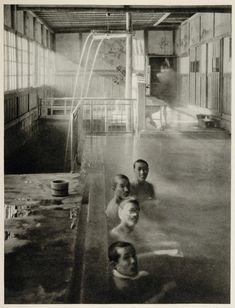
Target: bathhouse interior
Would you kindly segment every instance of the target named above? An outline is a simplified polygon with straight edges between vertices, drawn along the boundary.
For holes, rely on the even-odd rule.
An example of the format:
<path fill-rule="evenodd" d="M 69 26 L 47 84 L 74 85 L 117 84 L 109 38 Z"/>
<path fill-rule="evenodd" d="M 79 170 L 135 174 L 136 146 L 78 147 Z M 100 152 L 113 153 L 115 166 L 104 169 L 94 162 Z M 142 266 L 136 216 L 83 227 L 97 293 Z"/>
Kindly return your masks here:
<path fill-rule="evenodd" d="M 174 285 L 161 301 L 165 303 L 229 304 L 231 293 L 230 235 L 231 133 L 231 80 L 232 46 L 231 28 L 232 20 L 232 5 L 163 5 L 53 5 L 3 4 L 4 86 L 4 296 L 4 304 L 94 304 L 109 303 L 111 267 L 108 256 L 109 232 L 105 211 L 114 194 L 112 183 L 115 174 L 125 174 L 132 183 L 135 179 L 134 161 L 141 159 L 148 163 L 148 182 L 153 185 L 156 197 L 148 207 L 140 204 L 139 223 L 140 232 L 145 240 L 135 247 L 139 269 L 154 275 L 156 281 L 170 277 Z"/>

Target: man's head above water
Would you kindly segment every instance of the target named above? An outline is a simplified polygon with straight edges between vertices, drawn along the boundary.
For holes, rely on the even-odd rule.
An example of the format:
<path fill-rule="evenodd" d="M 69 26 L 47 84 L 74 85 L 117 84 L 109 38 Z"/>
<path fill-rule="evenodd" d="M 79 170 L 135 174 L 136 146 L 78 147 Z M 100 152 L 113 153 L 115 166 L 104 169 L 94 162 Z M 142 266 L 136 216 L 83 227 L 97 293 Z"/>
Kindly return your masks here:
<path fill-rule="evenodd" d="M 135 161 L 133 165 L 134 171 L 136 178 L 137 182 L 144 182 L 146 179 L 148 175 L 149 170 L 149 166 L 147 162 L 146 161 L 142 159 L 139 159 Z"/>
<path fill-rule="evenodd" d="M 138 266 L 137 262 L 136 253 L 134 246 L 130 243 L 122 241 L 118 241 L 110 245 L 108 252 L 109 261 L 112 268 L 119 272 L 120 274 L 131 277 L 136 276 L 138 273 Z"/>
<path fill-rule="evenodd" d="M 126 198 L 129 195 L 130 191 L 130 183 L 128 177 L 122 174 L 118 174 L 113 178 L 112 187 L 112 188 L 114 192 L 115 197 L 120 200 L 122 200 Z"/>
<path fill-rule="evenodd" d="M 139 219 L 140 206 L 139 205 L 138 201 L 133 197 L 128 197 L 120 203 L 118 213 L 119 217 L 121 221 L 121 224 L 131 229 L 136 225 Z"/>

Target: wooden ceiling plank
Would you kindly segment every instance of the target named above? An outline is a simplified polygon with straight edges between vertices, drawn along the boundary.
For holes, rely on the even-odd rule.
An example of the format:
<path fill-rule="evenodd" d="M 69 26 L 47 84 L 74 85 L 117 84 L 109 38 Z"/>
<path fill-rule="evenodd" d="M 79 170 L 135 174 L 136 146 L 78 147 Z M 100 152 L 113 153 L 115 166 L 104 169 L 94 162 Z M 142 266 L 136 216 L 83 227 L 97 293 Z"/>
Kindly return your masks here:
<path fill-rule="evenodd" d="M 119 6 L 115 7 L 115 6 L 63 6 L 48 5 L 17 5 L 17 10 L 29 10 L 37 12 L 48 10 L 53 11 L 72 11 L 97 12 L 101 11 L 106 12 L 124 12 L 122 13 L 131 12 L 135 12 L 142 13 L 147 12 L 154 13 L 165 12 L 165 13 L 169 12 L 190 13 L 207 12 L 211 12 L 230 13 L 232 6 L 230 5 L 196 5 L 186 6 L 180 5 L 176 6 L 168 5 L 162 6 L 164 5 L 154 6 Z"/>

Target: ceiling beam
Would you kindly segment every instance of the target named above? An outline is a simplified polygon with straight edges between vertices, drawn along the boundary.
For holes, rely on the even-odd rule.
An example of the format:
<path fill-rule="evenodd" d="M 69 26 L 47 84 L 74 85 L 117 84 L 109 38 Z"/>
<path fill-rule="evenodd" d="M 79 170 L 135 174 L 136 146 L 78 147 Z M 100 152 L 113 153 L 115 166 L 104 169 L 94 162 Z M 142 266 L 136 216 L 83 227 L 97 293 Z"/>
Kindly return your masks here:
<path fill-rule="evenodd" d="M 153 26 L 157 26 L 158 25 L 170 15 L 172 13 L 165 13 L 157 22 L 153 24 Z"/>
<path fill-rule="evenodd" d="M 128 12 L 145 13 L 143 12 L 156 13 L 162 12 L 187 13 L 211 12 L 226 13 L 231 13 L 232 7 L 231 5 L 213 5 L 197 6 L 199 5 L 183 6 L 162 5 L 156 6 L 114 6 L 87 6 L 79 5 L 81 6 L 63 5 L 59 6 L 53 5 L 17 5 L 17 10 L 29 10 L 37 12 L 46 11 L 50 10 L 54 12 L 63 11 L 77 11 L 86 12 L 90 11 L 95 12 L 108 12 L 112 13 L 116 12 L 120 12 L 124 13 Z"/>
<path fill-rule="evenodd" d="M 30 11 L 30 12 L 33 17 L 37 18 L 40 23 L 44 25 L 47 29 L 48 30 L 52 33 L 54 33 L 54 30 L 50 27 L 46 21 L 38 16 L 34 12 Z"/>
<path fill-rule="evenodd" d="M 95 30 L 100 31 L 107 32 L 108 34 L 107 27 L 102 26 L 98 26 L 96 27 L 67 27 L 69 28 L 64 27 L 54 28 L 54 30 L 55 34 L 60 33 L 72 33 L 87 32 L 91 32 L 92 30 L 97 31 Z M 154 26 L 148 27 L 138 26 L 134 27 L 133 31 L 144 30 L 166 30 L 170 31 L 171 30 L 175 30 L 178 28 L 179 24 L 174 24 L 176 25 L 160 25 L 157 27 L 152 27 Z M 109 30 L 112 32 L 117 31 L 125 31 L 125 25 L 122 26 L 124 27 L 113 27 Z"/>

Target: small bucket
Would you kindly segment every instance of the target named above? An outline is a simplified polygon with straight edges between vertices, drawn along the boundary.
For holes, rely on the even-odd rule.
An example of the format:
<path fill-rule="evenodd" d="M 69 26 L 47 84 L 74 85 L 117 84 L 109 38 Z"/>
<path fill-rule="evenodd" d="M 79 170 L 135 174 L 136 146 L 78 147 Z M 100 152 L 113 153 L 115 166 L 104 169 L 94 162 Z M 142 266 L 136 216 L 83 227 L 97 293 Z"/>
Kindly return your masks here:
<path fill-rule="evenodd" d="M 51 190 L 52 196 L 60 197 L 67 196 L 68 194 L 68 189 L 69 183 L 67 181 L 61 180 L 54 180 L 52 181 L 51 182 Z"/>

